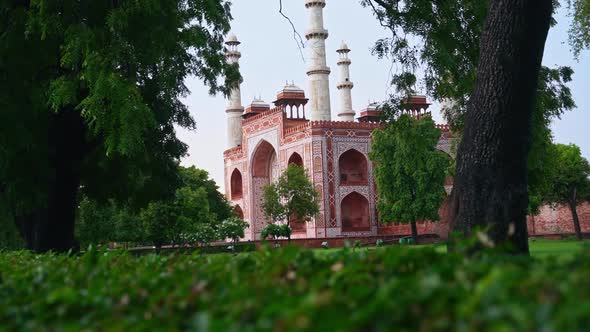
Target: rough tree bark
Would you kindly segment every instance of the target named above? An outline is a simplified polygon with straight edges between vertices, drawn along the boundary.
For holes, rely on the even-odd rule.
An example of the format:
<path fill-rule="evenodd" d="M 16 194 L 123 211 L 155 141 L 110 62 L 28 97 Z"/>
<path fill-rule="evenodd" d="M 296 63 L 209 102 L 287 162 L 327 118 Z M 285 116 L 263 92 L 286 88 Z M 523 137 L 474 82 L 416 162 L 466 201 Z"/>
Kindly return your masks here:
<path fill-rule="evenodd" d="M 59 252 L 65 252 L 71 249 L 76 249 L 74 238 L 75 214 L 77 206 L 77 195 L 80 185 L 80 170 L 83 157 L 87 151 L 86 136 L 86 128 L 83 120 L 78 111 L 70 108 L 50 115 L 50 125 L 48 133 L 49 158 L 53 173 L 50 181 L 46 184 L 47 192 L 47 203 L 45 208 L 39 208 L 28 214 L 15 216 L 15 221 L 26 244 L 28 249 L 38 252 L 54 251 Z"/>
<path fill-rule="evenodd" d="M 411 224 L 411 233 L 413 244 L 416 245 L 418 244 L 418 237 L 417 226 L 416 221 L 412 221 Z"/>
<path fill-rule="evenodd" d="M 467 112 L 465 131 L 458 151 L 457 172 L 453 195 L 454 219 L 452 230 L 464 237 L 471 236 L 479 229 L 485 230 L 490 240 L 497 244 L 511 244 L 514 253 L 528 253 L 526 214 L 528 198 L 527 187 L 527 159 L 530 143 L 530 128 L 538 77 L 553 9 L 552 0 L 492 0 L 481 40 L 479 62 L 475 89 L 470 99 Z"/>
<path fill-rule="evenodd" d="M 575 231 L 577 239 L 579 240 L 583 240 L 583 238 L 580 224 L 579 219 L 577 212 L 577 191 L 574 187 L 571 191 L 570 197 L 568 201 L 568 205 L 569 205 L 572 216 Z"/>

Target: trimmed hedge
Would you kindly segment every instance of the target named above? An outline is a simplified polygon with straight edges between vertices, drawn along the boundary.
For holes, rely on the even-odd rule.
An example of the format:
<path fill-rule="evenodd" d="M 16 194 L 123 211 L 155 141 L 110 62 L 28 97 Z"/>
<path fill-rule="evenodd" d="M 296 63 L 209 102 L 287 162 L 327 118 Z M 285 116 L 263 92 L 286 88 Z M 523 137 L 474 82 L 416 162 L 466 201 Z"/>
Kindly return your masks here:
<path fill-rule="evenodd" d="M 394 247 L 353 252 L 344 250 L 319 255 L 314 251 L 291 248 L 265 250 L 239 255 L 150 255 L 138 257 L 122 252 L 101 252 L 93 250 L 78 258 L 61 255 L 36 255 L 26 252 L 0 252 L 0 329 L 24 331 L 146 331 L 150 330 L 169 331 L 185 330 L 200 331 L 288 331 L 293 330 L 340 331 L 587 331 L 590 323 L 590 263 L 588 250 L 572 259 L 537 259 L 488 255 L 472 259 L 438 253 L 432 249 Z"/>

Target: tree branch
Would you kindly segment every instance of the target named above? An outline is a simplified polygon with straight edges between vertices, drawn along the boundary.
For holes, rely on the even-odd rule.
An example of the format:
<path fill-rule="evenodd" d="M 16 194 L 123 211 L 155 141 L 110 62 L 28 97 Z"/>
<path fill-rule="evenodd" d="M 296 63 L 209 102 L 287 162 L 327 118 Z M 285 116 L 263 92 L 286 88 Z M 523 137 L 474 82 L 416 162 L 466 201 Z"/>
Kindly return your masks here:
<path fill-rule="evenodd" d="M 304 56 L 303 51 L 302 49 L 306 47 L 305 46 L 303 39 L 295 27 L 295 26 L 291 19 L 283 13 L 283 5 L 282 0 L 279 0 L 279 13 L 288 21 L 292 28 L 293 32 L 293 37 L 297 45 L 302 59 L 305 64 L 305 60 Z"/>

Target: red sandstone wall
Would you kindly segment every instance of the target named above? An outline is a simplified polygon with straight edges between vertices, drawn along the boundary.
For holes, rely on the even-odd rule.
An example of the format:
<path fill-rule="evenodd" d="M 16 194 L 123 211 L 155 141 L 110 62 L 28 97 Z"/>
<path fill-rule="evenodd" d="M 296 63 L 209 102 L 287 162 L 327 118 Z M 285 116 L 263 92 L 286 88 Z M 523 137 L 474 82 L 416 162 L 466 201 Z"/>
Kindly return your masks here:
<path fill-rule="evenodd" d="M 560 205 L 554 209 L 549 206 L 542 207 L 538 215 L 527 217 L 527 226 L 529 235 L 534 236 L 575 234 L 571 213 L 568 206 Z M 419 234 L 433 234 L 437 235 L 442 239 L 447 239 L 449 230 L 449 203 L 447 200 L 439 210 L 440 218 L 440 222 L 420 222 L 417 226 Z M 379 225 L 379 235 L 411 235 L 411 230 L 409 224 L 394 223 L 394 224 Z M 590 203 L 583 203 L 578 206 L 577 210 L 580 221 L 581 227 L 583 233 L 590 233 Z"/>
<path fill-rule="evenodd" d="M 534 216 L 529 216 L 527 219 L 527 224 L 529 235 L 540 235 L 563 234 L 571 234 L 575 233 L 570 208 L 564 205 L 560 205 L 554 209 L 549 206 L 542 207 L 539 214 Z M 577 210 L 580 221 L 582 232 L 590 232 L 590 203 L 583 203 L 578 206 Z"/>

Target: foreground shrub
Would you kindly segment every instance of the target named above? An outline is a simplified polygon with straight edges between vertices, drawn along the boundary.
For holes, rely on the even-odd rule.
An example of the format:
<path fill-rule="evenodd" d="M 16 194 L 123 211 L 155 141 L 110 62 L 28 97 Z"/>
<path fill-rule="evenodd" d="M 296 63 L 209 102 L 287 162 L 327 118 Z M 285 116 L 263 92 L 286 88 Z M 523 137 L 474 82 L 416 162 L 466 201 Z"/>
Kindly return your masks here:
<path fill-rule="evenodd" d="M 320 253 L 291 248 L 268 250 L 238 255 L 183 255 L 134 257 L 126 253 L 90 251 L 81 257 L 50 255 L 40 256 L 22 252 L 0 254 L 0 326 L 4 330 L 35 331 L 79 331 L 83 330 L 138 331 L 154 330 L 167 331 L 185 330 L 202 331 L 288 331 L 293 330 L 334 331 L 540 331 L 585 331 L 590 323 L 590 289 L 587 285 L 590 278 L 590 261 L 586 259 L 588 251 L 572 260 L 534 260 L 529 258 L 488 256 L 473 260 L 438 253 L 431 249 L 419 250 L 403 247 L 354 252 L 346 250 Z"/>

